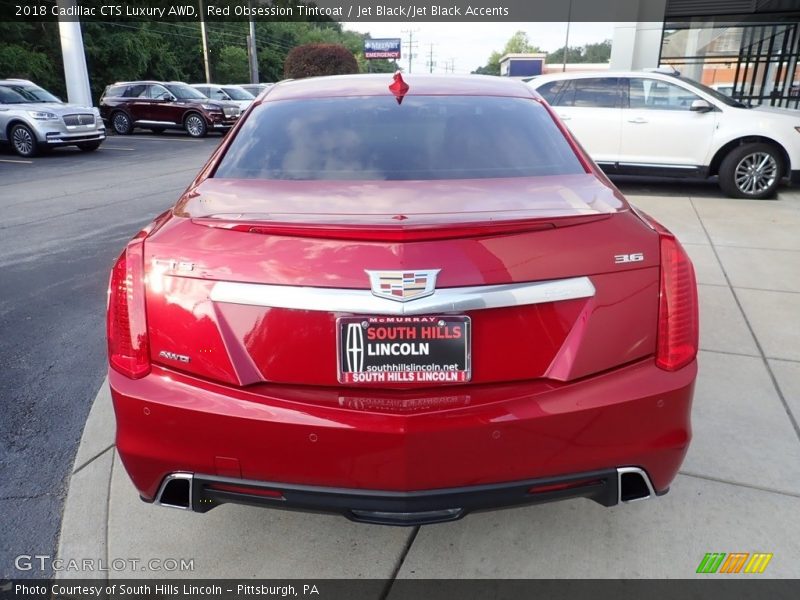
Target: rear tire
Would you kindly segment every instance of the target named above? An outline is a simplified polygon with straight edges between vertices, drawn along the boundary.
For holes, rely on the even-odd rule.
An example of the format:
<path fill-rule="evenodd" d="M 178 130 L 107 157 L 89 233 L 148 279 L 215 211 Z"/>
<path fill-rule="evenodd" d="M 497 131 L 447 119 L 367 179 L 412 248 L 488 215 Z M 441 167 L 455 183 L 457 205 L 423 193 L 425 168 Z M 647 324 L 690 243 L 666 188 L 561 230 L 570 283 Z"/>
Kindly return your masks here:
<path fill-rule="evenodd" d="M 206 136 L 208 131 L 207 125 L 203 117 L 197 113 L 191 113 L 185 118 L 184 125 L 185 129 L 190 136 L 196 138 L 201 138 Z"/>
<path fill-rule="evenodd" d="M 87 152 L 91 152 L 95 151 L 100 147 L 101 143 L 100 141 L 94 141 L 90 142 L 83 142 L 76 145 L 82 151 Z"/>
<path fill-rule="evenodd" d="M 733 149 L 722 161 L 719 171 L 719 186 L 727 196 L 736 198 L 757 199 L 764 199 L 773 197 L 780 183 L 784 168 L 783 161 L 780 150 L 773 145 L 759 142 L 744 144 Z"/>
<path fill-rule="evenodd" d="M 40 147 L 34 133 L 27 125 L 21 124 L 16 124 L 9 130 L 9 140 L 14 151 L 18 155 L 26 158 L 36 156 L 39 152 Z"/>
<path fill-rule="evenodd" d="M 129 116 L 125 113 L 121 111 L 117 111 L 111 115 L 111 122 L 113 130 L 119 135 L 127 135 L 131 133 L 133 129 L 133 125 Z"/>

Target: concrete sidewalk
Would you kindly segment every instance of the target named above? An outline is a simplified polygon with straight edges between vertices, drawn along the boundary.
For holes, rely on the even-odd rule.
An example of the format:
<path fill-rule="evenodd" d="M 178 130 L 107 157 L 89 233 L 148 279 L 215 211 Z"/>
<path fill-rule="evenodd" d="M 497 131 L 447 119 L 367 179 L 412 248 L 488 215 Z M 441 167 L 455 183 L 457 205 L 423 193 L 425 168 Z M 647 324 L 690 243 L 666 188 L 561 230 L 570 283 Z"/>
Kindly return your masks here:
<path fill-rule="evenodd" d="M 107 572 L 60 572 L 62 577 L 121 577 L 399 578 L 547 578 L 690 578 L 706 552 L 769 552 L 775 555 L 762 577 L 800 577 L 800 531 L 800 315 L 800 192 L 785 190 L 777 201 L 747 201 L 722 198 L 713 187 L 696 196 L 627 195 L 629 199 L 665 224 L 681 239 L 694 261 L 700 286 L 701 312 L 700 370 L 693 413 L 694 439 L 686 461 L 669 494 L 657 500 L 605 509 L 585 499 L 471 515 L 455 523 L 412 528 L 397 528 L 350 523 L 345 518 L 224 505 L 204 515 L 153 507 L 140 501 L 113 448 L 114 419 L 107 387 L 102 386 L 88 419 L 76 460 L 64 514 L 59 550 L 61 559 L 101 559 L 113 568 Z M 141 564 L 150 559 L 193 560 L 193 571 L 151 570 Z"/>

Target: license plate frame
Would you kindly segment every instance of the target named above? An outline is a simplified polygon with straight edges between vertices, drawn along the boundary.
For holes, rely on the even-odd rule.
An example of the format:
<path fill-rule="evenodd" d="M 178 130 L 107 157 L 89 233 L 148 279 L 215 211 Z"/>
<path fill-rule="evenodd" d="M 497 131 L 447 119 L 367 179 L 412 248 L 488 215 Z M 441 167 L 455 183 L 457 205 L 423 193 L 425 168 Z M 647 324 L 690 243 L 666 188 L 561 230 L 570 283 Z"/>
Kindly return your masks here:
<path fill-rule="evenodd" d="M 472 376 L 471 353 L 471 317 L 464 315 L 426 315 L 422 316 L 350 316 L 336 318 L 336 331 L 337 378 L 339 383 L 349 385 L 394 385 L 398 384 L 429 385 L 468 383 Z"/>

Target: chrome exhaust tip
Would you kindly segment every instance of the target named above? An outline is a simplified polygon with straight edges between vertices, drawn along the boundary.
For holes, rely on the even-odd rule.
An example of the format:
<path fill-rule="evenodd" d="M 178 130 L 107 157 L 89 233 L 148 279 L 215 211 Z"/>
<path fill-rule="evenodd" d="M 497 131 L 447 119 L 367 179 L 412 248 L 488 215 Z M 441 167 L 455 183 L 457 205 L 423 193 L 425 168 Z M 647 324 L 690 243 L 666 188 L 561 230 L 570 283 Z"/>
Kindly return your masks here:
<path fill-rule="evenodd" d="M 636 467 L 623 467 L 617 468 L 618 484 L 618 503 L 628 503 L 655 497 L 656 493 L 647 474 L 643 469 Z"/>
<path fill-rule="evenodd" d="M 184 510 L 193 510 L 192 506 L 193 476 L 191 473 L 172 473 L 167 475 L 162 483 L 154 501 L 155 505 Z"/>

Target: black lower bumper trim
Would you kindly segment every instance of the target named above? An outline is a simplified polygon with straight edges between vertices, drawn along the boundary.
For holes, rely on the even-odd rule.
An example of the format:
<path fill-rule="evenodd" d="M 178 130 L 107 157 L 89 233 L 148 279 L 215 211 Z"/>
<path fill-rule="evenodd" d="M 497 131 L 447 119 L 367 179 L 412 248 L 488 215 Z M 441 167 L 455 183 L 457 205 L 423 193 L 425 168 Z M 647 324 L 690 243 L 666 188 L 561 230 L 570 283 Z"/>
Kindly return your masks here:
<path fill-rule="evenodd" d="M 206 512 L 223 503 L 236 503 L 274 508 L 340 514 L 353 521 L 391 525 L 417 525 L 457 520 L 471 512 L 490 509 L 548 502 L 570 498 L 585 497 L 605 506 L 617 505 L 618 499 L 618 477 L 615 468 L 564 476 L 504 483 L 411 492 L 380 491 L 323 487 L 245 480 L 199 474 L 195 474 L 192 485 L 191 509 L 197 512 Z"/>

